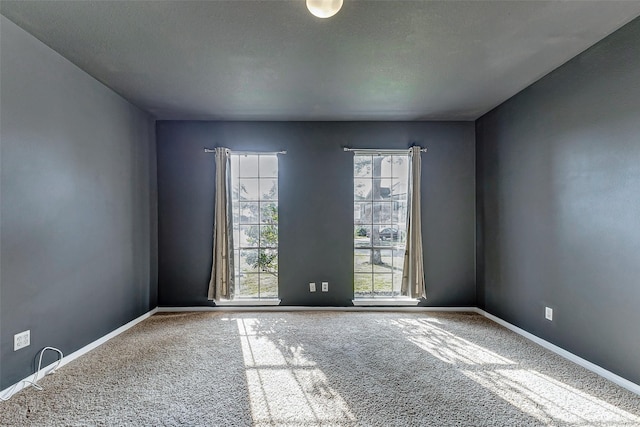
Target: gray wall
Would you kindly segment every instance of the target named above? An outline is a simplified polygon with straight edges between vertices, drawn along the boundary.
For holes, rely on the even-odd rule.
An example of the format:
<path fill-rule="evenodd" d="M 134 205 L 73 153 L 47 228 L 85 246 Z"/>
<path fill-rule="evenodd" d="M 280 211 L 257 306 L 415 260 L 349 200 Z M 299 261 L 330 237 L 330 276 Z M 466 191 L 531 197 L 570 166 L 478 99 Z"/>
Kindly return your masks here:
<path fill-rule="evenodd" d="M 478 221 L 478 247 L 485 250 L 478 253 L 478 304 L 489 312 L 640 385 L 640 140 L 640 19 L 637 19 L 536 83 L 477 121 Z M 544 320 L 544 306 L 554 308 L 554 322 Z"/>
<path fill-rule="evenodd" d="M 280 296 L 284 305 L 349 305 L 353 296 L 353 155 L 343 151 L 343 146 L 366 148 L 406 148 L 414 142 L 429 149 L 423 156 L 423 227 L 428 304 L 440 306 L 475 306 L 475 140 L 473 123 L 377 122 L 207 122 L 158 121 L 157 127 L 159 228 L 159 305 L 165 306 L 210 305 L 206 298 L 211 265 L 214 194 L 214 156 L 203 152 L 204 147 L 225 146 L 235 150 L 289 151 L 280 158 L 279 225 L 279 248 Z M 308 283 L 312 281 L 330 281 L 329 293 L 308 293 Z"/>
<path fill-rule="evenodd" d="M 33 373 L 37 353 L 45 346 L 55 346 L 68 354 L 104 335 L 156 306 L 155 177 L 154 125 L 152 119 L 5 18 L 0 16 L 1 110 L 0 147 L 1 160 L 0 285 L 0 390 Z M 31 346 L 13 353 L 13 334 L 31 329 Z"/>

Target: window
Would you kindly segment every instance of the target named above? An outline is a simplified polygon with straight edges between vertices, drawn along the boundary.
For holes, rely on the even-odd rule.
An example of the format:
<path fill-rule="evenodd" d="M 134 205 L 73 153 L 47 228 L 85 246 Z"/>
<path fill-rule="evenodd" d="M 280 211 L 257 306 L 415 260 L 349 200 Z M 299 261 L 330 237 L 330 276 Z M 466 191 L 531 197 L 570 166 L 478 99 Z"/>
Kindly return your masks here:
<path fill-rule="evenodd" d="M 400 295 L 406 236 L 406 220 L 409 156 L 400 152 L 396 155 L 379 155 L 355 154 L 354 160 L 354 298 L 395 297 Z"/>
<path fill-rule="evenodd" d="M 278 157 L 274 154 L 231 154 L 231 161 L 234 240 L 235 297 L 242 299 L 274 299 L 278 297 Z"/>

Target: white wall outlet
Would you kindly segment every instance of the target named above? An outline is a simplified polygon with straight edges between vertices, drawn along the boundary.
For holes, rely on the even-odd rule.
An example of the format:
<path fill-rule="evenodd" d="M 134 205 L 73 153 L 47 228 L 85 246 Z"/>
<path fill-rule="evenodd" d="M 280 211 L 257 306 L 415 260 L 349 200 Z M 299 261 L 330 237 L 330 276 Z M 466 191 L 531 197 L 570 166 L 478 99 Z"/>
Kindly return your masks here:
<path fill-rule="evenodd" d="M 322 282 L 322 292 L 328 292 L 329 283 L 327 282 Z"/>
<path fill-rule="evenodd" d="M 316 292 L 316 283 L 314 282 L 310 282 L 309 285 L 309 291 L 312 292 Z"/>
<path fill-rule="evenodd" d="M 30 345 L 30 330 L 28 330 L 14 335 L 14 351 L 16 351 L 22 348 L 26 347 Z"/>
<path fill-rule="evenodd" d="M 545 307 L 545 318 L 550 321 L 554 320 L 553 319 L 553 309 L 549 307 Z"/>

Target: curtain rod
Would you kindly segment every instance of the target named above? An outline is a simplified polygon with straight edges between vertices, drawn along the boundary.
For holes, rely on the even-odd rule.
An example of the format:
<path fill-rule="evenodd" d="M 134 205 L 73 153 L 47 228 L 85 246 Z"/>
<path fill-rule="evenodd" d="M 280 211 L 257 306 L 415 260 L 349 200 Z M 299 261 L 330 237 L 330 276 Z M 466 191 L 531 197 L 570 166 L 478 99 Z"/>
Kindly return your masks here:
<path fill-rule="evenodd" d="M 368 148 L 362 149 L 356 149 L 352 148 L 344 147 L 344 151 L 347 152 L 356 152 L 379 153 L 394 153 L 407 152 L 411 149 L 372 149 Z M 423 152 L 427 152 L 427 148 L 421 148 L 420 151 Z"/>
<path fill-rule="evenodd" d="M 230 150 L 231 155 L 232 154 L 243 155 L 266 155 L 283 154 L 287 154 L 286 150 L 277 151 L 273 152 L 268 152 L 246 151 L 238 151 Z M 205 153 L 215 153 L 215 149 L 212 149 L 206 148 L 204 149 Z"/>

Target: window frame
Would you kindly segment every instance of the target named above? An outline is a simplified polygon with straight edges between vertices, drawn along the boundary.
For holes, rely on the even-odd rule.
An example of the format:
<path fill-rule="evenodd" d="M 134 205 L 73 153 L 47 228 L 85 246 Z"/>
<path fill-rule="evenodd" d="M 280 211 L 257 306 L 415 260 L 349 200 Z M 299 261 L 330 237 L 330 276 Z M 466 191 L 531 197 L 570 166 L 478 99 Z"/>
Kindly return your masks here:
<path fill-rule="evenodd" d="M 380 153 L 372 152 L 355 152 L 353 172 L 354 186 L 354 253 L 354 263 L 353 282 L 354 300 L 375 298 L 384 299 L 395 299 L 401 297 L 401 287 L 406 239 L 407 192 L 408 188 L 410 155 L 407 150 L 384 150 Z M 383 172 L 382 164 L 387 157 L 389 163 L 387 173 Z M 379 175 L 376 174 L 375 158 L 380 158 Z M 377 234 L 386 229 L 391 229 L 388 237 Z M 370 180 L 370 185 L 364 185 L 365 195 L 362 191 L 363 184 Z M 401 165 L 397 174 L 394 168 L 396 164 Z M 363 165 L 369 169 L 362 173 Z M 384 258 L 392 262 L 383 262 Z M 369 257 L 369 262 L 362 262 Z M 370 282 L 370 288 L 365 284 Z M 376 285 L 382 283 L 382 288 Z M 389 268 L 388 272 L 382 269 Z M 398 159 L 403 160 L 397 164 Z"/>
<path fill-rule="evenodd" d="M 277 301 L 279 297 L 279 267 L 278 263 L 279 241 L 278 215 L 279 211 L 279 159 L 277 153 L 231 153 L 231 165 L 232 207 L 234 242 L 234 269 L 235 289 L 234 302 L 251 301 Z M 271 167 L 272 173 L 263 173 L 263 158 L 275 159 L 275 167 Z M 255 263 L 252 268 L 242 271 L 250 259 Z M 243 167 L 243 157 L 247 163 L 255 163 L 255 168 Z M 265 198 L 266 188 L 261 187 L 267 182 L 272 183 Z M 270 219 L 264 207 L 273 207 Z M 256 286 L 256 292 L 248 292 L 249 286 Z M 250 278 L 256 278 L 254 284 L 246 285 Z M 275 244 L 265 244 L 265 241 L 272 241 L 275 233 Z M 268 265 L 275 266 L 275 270 L 267 271 Z M 271 278 L 270 282 L 263 281 L 264 278 Z M 252 256 L 242 258 L 246 253 Z M 242 196 L 243 190 L 248 196 Z M 249 182 L 251 190 L 247 190 Z M 265 229 L 269 235 L 265 236 Z M 266 291 L 267 284 L 270 290 Z"/>

